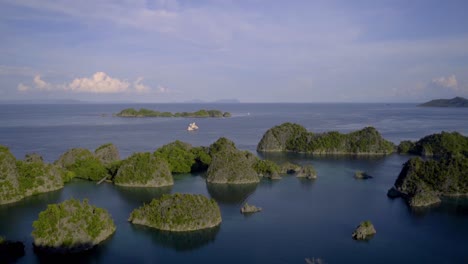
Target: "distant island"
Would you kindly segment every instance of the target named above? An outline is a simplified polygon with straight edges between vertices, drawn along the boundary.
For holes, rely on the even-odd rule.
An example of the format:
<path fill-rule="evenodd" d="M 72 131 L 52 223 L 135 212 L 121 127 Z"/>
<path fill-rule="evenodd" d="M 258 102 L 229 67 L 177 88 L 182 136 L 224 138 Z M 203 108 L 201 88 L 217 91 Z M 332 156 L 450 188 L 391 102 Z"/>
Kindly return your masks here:
<path fill-rule="evenodd" d="M 116 114 L 116 116 L 121 117 L 163 117 L 170 118 L 174 117 L 197 118 L 206 118 L 210 117 L 212 118 L 231 117 L 231 114 L 228 112 L 223 112 L 219 110 L 209 110 L 201 109 L 195 112 L 178 112 L 174 113 L 168 112 L 163 112 L 142 108 L 139 110 L 132 108 L 127 108 Z"/>
<path fill-rule="evenodd" d="M 456 98 L 448 99 L 436 99 L 419 105 L 417 106 L 426 107 L 468 107 L 468 99 L 461 97 L 454 97 Z"/>

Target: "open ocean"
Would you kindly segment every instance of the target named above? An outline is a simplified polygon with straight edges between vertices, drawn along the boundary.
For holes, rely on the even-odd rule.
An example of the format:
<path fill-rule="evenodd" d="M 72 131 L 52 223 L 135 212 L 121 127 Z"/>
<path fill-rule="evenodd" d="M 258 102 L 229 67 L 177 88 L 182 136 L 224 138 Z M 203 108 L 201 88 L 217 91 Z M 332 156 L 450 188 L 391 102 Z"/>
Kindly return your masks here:
<path fill-rule="evenodd" d="M 18 263 L 50 263 L 51 259 L 40 259 L 32 251 L 32 223 L 46 206 L 72 197 L 81 199 L 88 198 L 91 204 L 108 209 L 117 226 L 116 233 L 102 245 L 88 254 L 77 256 L 66 262 L 96 263 L 305 263 L 304 258 L 321 258 L 327 263 L 468 263 L 468 198 L 445 199 L 441 205 L 421 210 L 411 210 L 402 199 L 391 200 L 385 195 L 398 176 L 402 165 L 410 156 L 393 154 L 385 157 L 319 156 L 279 153 L 266 155 L 269 159 L 314 165 L 319 175 L 315 181 L 303 180 L 288 176 L 278 181 L 262 180 L 258 185 L 234 186 L 207 185 L 202 174 L 174 175 L 175 185 L 168 188 L 125 188 L 76 180 L 66 185 L 64 189 L 27 198 L 19 202 L 0 206 L 0 234 L 12 240 L 20 240 L 26 243 L 26 254 Z M 421 108 L 411 104 L 344 104 L 84 104 L 0 105 L 0 144 L 8 146 L 17 159 L 22 159 L 26 153 L 39 152 L 47 162 L 52 162 L 68 149 L 74 147 L 94 149 L 104 143 L 111 142 L 118 146 L 122 159 L 136 152 L 150 151 L 178 139 L 196 146 L 208 146 L 220 137 L 226 137 L 234 141 L 238 148 L 255 152 L 257 144 L 266 130 L 284 122 L 295 122 L 314 132 L 334 130 L 347 133 L 370 125 L 376 127 L 385 138 L 397 144 L 403 140 L 416 140 L 426 135 L 443 131 L 457 131 L 468 136 L 468 108 Z M 204 194 L 217 200 L 220 206 L 223 220 L 219 228 L 208 231 L 185 234 L 162 233 L 152 229 L 133 226 L 126 220 L 133 209 L 163 194 L 176 192 Z M 127 107 L 142 108 L 172 112 L 193 111 L 203 108 L 232 112 L 232 118 L 208 118 L 204 119 L 182 118 L 119 118 L 112 115 Z M 351 234 L 360 221 L 371 219 L 378 233 L 369 241 L 359 242 L 352 239 Z M 245 201 L 263 208 L 262 212 L 246 217 L 238 212 Z M 354 180 L 353 175 L 356 170 L 366 171 L 375 178 L 365 181 Z M 200 128 L 198 132 L 186 132 L 187 125 L 194 120 Z"/>

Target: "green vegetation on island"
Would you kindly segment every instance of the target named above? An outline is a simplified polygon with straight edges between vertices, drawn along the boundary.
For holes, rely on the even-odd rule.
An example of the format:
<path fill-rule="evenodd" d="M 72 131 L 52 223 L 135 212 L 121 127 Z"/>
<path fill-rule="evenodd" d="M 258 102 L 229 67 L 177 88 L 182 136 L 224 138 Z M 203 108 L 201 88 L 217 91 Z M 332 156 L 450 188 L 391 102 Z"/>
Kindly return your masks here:
<path fill-rule="evenodd" d="M 232 184 L 237 184 L 258 183 L 259 181 L 258 173 L 254 170 L 253 166 L 258 158 L 248 151 L 244 151 L 238 150 L 233 142 L 225 138 L 220 138 L 210 146 L 210 153 L 212 157 L 212 161 L 207 171 L 207 183 Z"/>
<path fill-rule="evenodd" d="M 468 99 L 461 97 L 455 97 L 451 99 L 436 99 L 419 105 L 419 106 L 426 107 L 468 107 Z"/>
<path fill-rule="evenodd" d="M 280 174 L 279 176 L 280 170 L 280 166 L 275 163 L 269 160 L 265 160 L 257 159 L 257 161 L 253 164 L 253 168 L 257 173 L 259 177 L 263 177 L 273 179 L 281 179 Z"/>
<path fill-rule="evenodd" d="M 424 156 L 432 156 L 441 157 L 446 155 L 450 153 L 453 154 L 461 154 L 468 155 L 468 137 L 464 136 L 457 132 L 440 132 L 442 133 L 433 134 L 426 136 L 422 138 L 416 142 L 407 141 L 403 141 L 399 144 L 398 149 L 398 153 L 406 153 Z"/>
<path fill-rule="evenodd" d="M 365 240 L 370 239 L 375 233 L 376 235 L 376 231 L 373 225 L 370 221 L 364 221 L 360 223 L 360 224 L 352 234 L 352 238 L 356 240 Z"/>
<path fill-rule="evenodd" d="M 211 157 L 209 154 L 209 149 L 204 147 L 193 147 L 190 144 L 177 140 L 173 142 L 163 146 L 156 150 L 154 154 L 164 159 L 169 163 L 170 169 L 172 173 L 187 173 L 199 171 L 206 170 L 211 162 Z"/>
<path fill-rule="evenodd" d="M 34 246 L 38 248 L 54 252 L 65 252 L 86 250 L 97 245 L 106 239 L 115 232 L 116 227 L 110 215 L 106 210 L 90 205 L 86 199 L 82 201 L 71 199 L 58 204 L 52 204 L 48 205 L 47 209 L 41 212 L 38 219 L 33 222 L 33 230 L 32 234 L 34 241 Z"/>
<path fill-rule="evenodd" d="M 202 195 L 188 194 L 181 194 L 177 193 L 172 195 L 164 195 L 159 199 L 153 199 L 149 204 L 145 204 L 141 207 L 134 210 L 130 215 L 128 220 L 132 223 L 152 227 L 161 230 L 181 232 L 184 231 L 192 231 L 214 227 L 219 225 L 222 221 L 219 207 L 214 199 L 210 199 Z"/>
<path fill-rule="evenodd" d="M 11 153 L 7 147 L 0 146 L 0 204 L 5 204 L 15 202 L 29 196 L 61 189 L 63 187 L 66 174 L 63 170 L 58 167 L 51 164 L 47 164 L 42 161 L 42 157 L 36 154 L 32 155 L 27 155 L 24 161 L 16 159 Z"/>
<path fill-rule="evenodd" d="M 173 185 L 173 179 L 168 162 L 164 159 L 158 156 L 148 152 L 143 153 L 135 153 L 126 159 L 122 161 L 113 180 L 114 180 L 114 184 L 122 186 L 141 187 L 159 187 Z"/>
<path fill-rule="evenodd" d="M 388 191 L 388 196 L 392 198 L 401 196 L 407 200 L 409 205 L 415 207 L 428 206 L 440 202 L 440 196 L 447 196 L 468 195 L 468 158 L 459 154 L 450 154 L 438 160 L 429 160 L 425 161 L 418 157 L 411 159 L 405 163 L 393 187 Z"/>
<path fill-rule="evenodd" d="M 107 169 L 106 168 L 99 158 L 94 155 L 90 150 L 82 148 L 73 148 L 61 155 L 55 164 L 66 170 L 70 173 L 72 178 L 74 177 L 87 180 L 98 181 L 108 175 Z"/>
<path fill-rule="evenodd" d="M 317 133 L 309 132 L 301 125 L 290 123 L 286 123 L 269 129 L 263 136 L 257 147 L 257 151 L 261 152 L 284 151 L 318 154 L 342 154 L 365 155 L 371 155 L 378 154 L 383 155 L 392 153 L 395 149 L 394 144 L 384 139 L 376 129 L 372 127 L 367 127 L 361 130 L 345 134 L 334 131 L 323 133 Z"/>
<path fill-rule="evenodd" d="M 127 108 L 115 115 L 121 117 L 163 117 L 170 118 L 174 117 L 195 118 L 212 118 L 231 117 L 231 114 L 228 112 L 224 112 L 217 110 L 209 110 L 201 109 L 197 111 L 193 112 L 178 112 L 174 113 L 168 112 L 161 112 L 147 109 L 143 108 L 139 110 L 132 108 Z"/>

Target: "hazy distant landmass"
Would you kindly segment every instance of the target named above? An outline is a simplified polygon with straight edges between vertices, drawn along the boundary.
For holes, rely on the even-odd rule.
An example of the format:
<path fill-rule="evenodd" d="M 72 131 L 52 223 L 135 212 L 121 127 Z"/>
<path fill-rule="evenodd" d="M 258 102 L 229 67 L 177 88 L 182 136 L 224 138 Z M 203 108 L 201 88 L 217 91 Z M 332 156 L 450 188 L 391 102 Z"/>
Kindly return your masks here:
<path fill-rule="evenodd" d="M 5 101 L 7 100 L 2 100 L 1 99 L 0 104 L 78 104 L 89 103 L 84 101 L 73 99 L 32 99 L 30 100 L 11 100 Z"/>
<path fill-rule="evenodd" d="M 241 103 L 240 100 L 236 99 L 221 99 L 213 101 L 206 101 L 199 99 L 192 99 L 194 100 L 185 101 L 185 103 L 221 103 L 226 104 L 237 103 Z"/>
<path fill-rule="evenodd" d="M 456 98 L 448 99 L 436 99 L 419 105 L 419 106 L 426 107 L 468 107 L 468 99 L 461 97 L 454 97 Z"/>

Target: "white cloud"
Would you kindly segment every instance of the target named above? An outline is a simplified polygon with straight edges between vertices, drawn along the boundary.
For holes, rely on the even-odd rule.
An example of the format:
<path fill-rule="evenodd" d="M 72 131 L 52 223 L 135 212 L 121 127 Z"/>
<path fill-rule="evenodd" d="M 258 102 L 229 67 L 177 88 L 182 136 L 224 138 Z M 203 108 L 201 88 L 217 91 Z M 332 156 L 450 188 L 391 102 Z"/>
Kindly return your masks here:
<path fill-rule="evenodd" d="M 70 84 L 68 84 L 66 88 L 74 92 L 102 93 L 118 93 L 125 92 L 129 90 L 130 84 L 126 81 L 120 80 L 109 76 L 103 72 L 97 72 L 90 78 L 77 78 L 73 80 Z"/>
<path fill-rule="evenodd" d="M 133 86 L 136 92 L 139 93 L 145 93 L 150 91 L 151 90 L 149 86 L 145 85 L 142 83 L 143 79 L 143 77 L 139 77 L 133 84 Z"/>
<path fill-rule="evenodd" d="M 36 75 L 33 79 L 32 85 L 36 90 L 43 91 L 60 91 L 80 93 L 107 94 L 118 93 L 130 93 L 134 92 L 139 93 L 146 93 L 151 92 L 151 88 L 149 86 L 142 83 L 144 78 L 142 77 L 137 78 L 133 83 L 116 78 L 111 77 L 104 72 L 96 72 L 89 78 L 85 77 L 81 78 L 76 78 L 69 83 L 61 84 L 57 84 L 49 83 L 43 80 L 40 75 Z M 31 87 L 20 82 L 17 87 L 17 91 L 23 92 L 30 91 Z M 168 91 L 168 89 L 164 87 L 158 86 L 157 93 L 164 93 Z"/>
<path fill-rule="evenodd" d="M 43 80 L 42 80 L 40 75 L 36 75 L 33 80 L 35 86 L 40 90 L 51 90 L 53 88 L 51 84 L 48 83 Z"/>
<path fill-rule="evenodd" d="M 455 91 L 459 90 L 458 82 L 455 75 L 453 73 L 452 75 L 445 77 L 434 78 L 432 81 L 432 84 L 436 85 L 443 88 L 447 88 Z"/>
<path fill-rule="evenodd" d="M 159 93 L 168 93 L 170 90 L 166 87 L 159 85 L 158 84 L 157 91 Z"/>
<path fill-rule="evenodd" d="M 18 84 L 17 89 L 19 92 L 27 92 L 30 88 L 29 86 L 22 84 L 24 83 L 19 83 L 21 84 Z"/>

